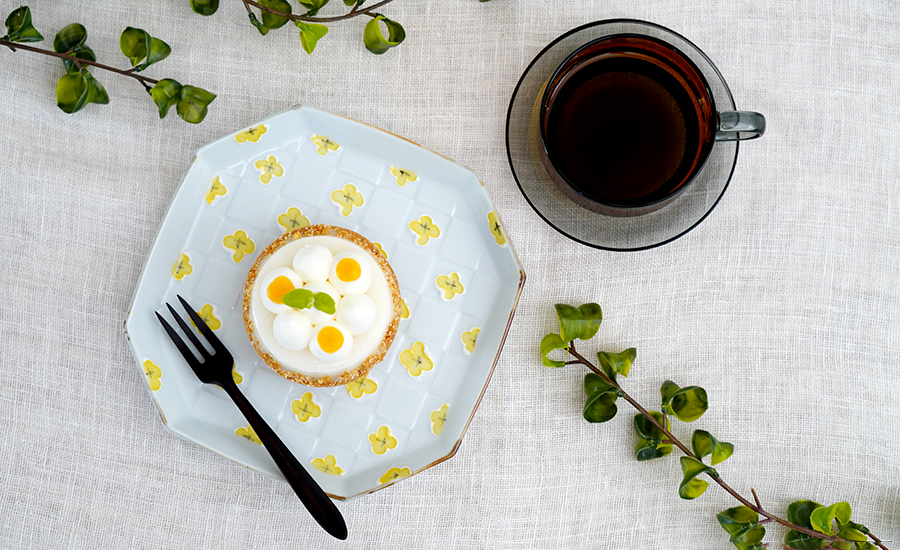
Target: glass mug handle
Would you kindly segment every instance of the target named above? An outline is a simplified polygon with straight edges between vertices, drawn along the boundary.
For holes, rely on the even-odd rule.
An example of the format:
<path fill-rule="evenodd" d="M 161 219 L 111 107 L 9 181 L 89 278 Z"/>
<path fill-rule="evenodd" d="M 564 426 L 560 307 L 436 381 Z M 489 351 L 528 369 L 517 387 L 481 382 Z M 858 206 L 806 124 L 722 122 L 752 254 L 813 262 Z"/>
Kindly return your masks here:
<path fill-rule="evenodd" d="M 765 118 L 761 113 L 746 111 L 726 111 L 719 114 L 719 121 L 718 128 L 715 139 L 717 141 L 728 141 L 747 140 L 760 137 L 765 131 L 766 123 Z"/>

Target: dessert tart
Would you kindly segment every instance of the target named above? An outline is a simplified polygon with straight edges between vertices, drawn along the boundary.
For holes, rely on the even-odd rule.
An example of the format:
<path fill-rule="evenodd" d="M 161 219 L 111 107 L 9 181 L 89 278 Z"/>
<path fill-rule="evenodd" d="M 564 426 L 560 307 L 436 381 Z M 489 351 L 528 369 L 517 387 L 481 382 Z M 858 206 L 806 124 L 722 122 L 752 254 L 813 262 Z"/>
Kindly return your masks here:
<path fill-rule="evenodd" d="M 282 377 L 300 384 L 319 387 L 343 385 L 364 376 L 383 359 L 395 337 L 400 320 L 401 302 L 397 279 L 386 258 L 376 246 L 358 233 L 339 227 L 319 224 L 296 229 L 282 235 L 263 250 L 249 271 L 244 285 L 242 302 L 244 325 L 252 345 L 261 358 Z"/>

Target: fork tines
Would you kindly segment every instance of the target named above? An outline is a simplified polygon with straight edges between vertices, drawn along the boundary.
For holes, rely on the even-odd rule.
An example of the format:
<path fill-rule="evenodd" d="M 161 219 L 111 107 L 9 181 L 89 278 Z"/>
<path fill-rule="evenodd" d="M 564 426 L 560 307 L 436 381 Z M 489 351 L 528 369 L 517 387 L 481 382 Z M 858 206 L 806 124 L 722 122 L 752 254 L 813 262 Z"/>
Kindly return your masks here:
<path fill-rule="evenodd" d="M 191 319 L 208 341 L 215 353 L 210 354 L 197 337 L 194 332 L 170 304 L 166 303 L 167 307 L 175 320 L 201 356 L 203 361 L 199 361 L 194 354 L 168 322 L 156 311 L 156 316 L 169 336 L 191 367 L 195 369 L 201 364 L 214 357 L 220 359 L 219 353 L 227 360 L 231 355 L 214 333 L 184 298 L 178 295 L 178 299 Z"/>

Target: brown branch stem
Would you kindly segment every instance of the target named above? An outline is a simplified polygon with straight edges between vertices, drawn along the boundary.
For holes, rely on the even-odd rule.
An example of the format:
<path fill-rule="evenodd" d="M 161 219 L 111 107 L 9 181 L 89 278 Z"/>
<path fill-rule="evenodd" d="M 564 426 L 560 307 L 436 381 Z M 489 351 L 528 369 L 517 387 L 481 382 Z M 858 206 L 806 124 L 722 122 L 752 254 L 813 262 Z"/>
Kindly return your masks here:
<path fill-rule="evenodd" d="M 345 14 L 337 16 L 323 17 L 291 14 L 282 12 L 263 5 L 253 0 L 241 0 L 248 12 L 250 12 L 250 5 L 271 14 L 282 17 L 294 22 L 299 21 L 315 23 L 330 23 L 348 19 L 362 15 L 371 15 L 373 11 L 393 1 L 394 0 L 384 0 L 363 8 L 360 8 L 358 4 L 354 4 L 353 8 Z"/>
<path fill-rule="evenodd" d="M 685 455 L 699 460 L 697 456 L 668 429 L 654 418 L 648 411 L 622 389 L 620 385 L 613 380 L 597 367 L 577 352 L 573 341 L 569 343 L 568 352 L 580 363 L 602 378 L 606 382 L 618 390 L 619 394 L 652 424 L 664 434 L 668 439 L 667 443 L 675 444 Z M 756 492 L 752 491 L 756 504 L 748 501 L 719 477 L 710 475 L 713 480 L 723 489 L 742 504 L 764 517 L 766 521 L 775 522 L 793 530 L 828 541 L 829 543 L 850 542 L 833 535 L 828 535 L 792 523 L 764 510 L 760 504 Z M 869 536 L 877 546 L 883 550 L 888 550 L 879 539 L 870 534 Z"/>
<path fill-rule="evenodd" d="M 90 60 L 77 58 L 67 53 L 60 53 L 50 50 L 39 48 L 25 44 L 10 42 L 4 38 L 0 38 L 0 46 L 5 46 L 14 52 L 20 49 L 50 56 L 75 63 L 80 68 L 84 65 L 88 65 L 129 77 L 133 78 L 140 82 L 145 88 L 149 90 L 148 84 L 157 84 L 158 80 L 146 77 L 135 72 L 133 68 L 126 70 L 116 68 Z"/>

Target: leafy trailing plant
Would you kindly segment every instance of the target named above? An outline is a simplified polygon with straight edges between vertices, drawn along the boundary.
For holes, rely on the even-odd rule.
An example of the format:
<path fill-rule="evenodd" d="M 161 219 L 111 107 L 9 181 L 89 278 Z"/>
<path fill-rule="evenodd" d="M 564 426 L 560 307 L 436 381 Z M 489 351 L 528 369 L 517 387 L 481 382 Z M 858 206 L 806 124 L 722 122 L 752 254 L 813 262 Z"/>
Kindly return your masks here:
<path fill-rule="evenodd" d="M 205 118 L 210 104 L 217 96 L 201 88 L 182 84 L 172 79 L 157 80 L 139 74 L 152 65 L 166 58 L 171 52 L 171 48 L 164 42 L 141 29 L 128 27 L 120 34 L 120 48 L 131 64 L 131 68 L 126 70 L 116 68 L 99 63 L 93 51 L 87 44 L 87 30 L 79 23 L 69 24 L 55 34 L 52 51 L 31 46 L 25 44 L 42 41 L 43 37 L 32 25 L 30 8 L 22 6 L 10 13 L 5 22 L 7 34 L 0 39 L 0 44 L 14 52 L 20 49 L 59 58 L 63 63 L 66 72 L 57 83 L 56 92 L 57 105 L 64 112 L 70 114 L 82 110 L 88 103 L 109 104 L 109 97 L 103 85 L 93 76 L 88 67 L 102 69 L 135 79 L 144 87 L 156 105 L 162 119 L 173 106 L 179 117 L 190 123 L 199 123 Z"/>
<path fill-rule="evenodd" d="M 683 453 L 680 459 L 683 476 L 677 491 L 682 499 L 695 499 L 704 493 L 712 480 L 739 502 L 738 506 L 724 510 L 716 515 L 719 524 L 729 534 L 731 543 L 740 550 L 760 550 L 770 545 L 762 542 L 766 532 L 765 524 L 776 523 L 788 528 L 781 547 L 785 550 L 886 550 L 886 546 L 864 526 L 851 520 L 851 505 L 845 501 L 827 506 L 808 500 L 799 500 L 789 505 L 786 519 L 764 510 L 754 489 L 752 503 L 726 484 L 714 466 L 728 459 L 734 453 L 734 445 L 720 441 L 707 431 L 698 429 L 693 431 L 689 447 L 672 433 L 672 421 L 694 422 L 708 410 L 709 403 L 706 391 L 698 386 L 683 387 L 667 379 L 660 388 L 661 403 L 659 411 L 647 410 L 621 388 L 618 376 L 627 377 L 636 358 L 636 350 L 632 348 L 616 353 L 601 351 L 597 353 L 597 367 L 574 348 L 576 340 L 586 341 L 594 337 L 602 321 L 602 312 L 599 304 L 589 303 L 578 307 L 562 304 L 555 305 L 561 332 L 547 334 L 539 344 L 543 365 L 556 368 L 579 363 L 589 369 L 584 381 L 586 400 L 582 415 L 588 422 L 598 423 L 610 421 L 617 413 L 617 399 L 623 399 L 639 412 L 632 421 L 638 439 L 635 451 L 637 460 L 644 461 L 663 457 L 672 453 L 676 447 Z M 709 464 L 703 462 L 709 456 Z"/>

